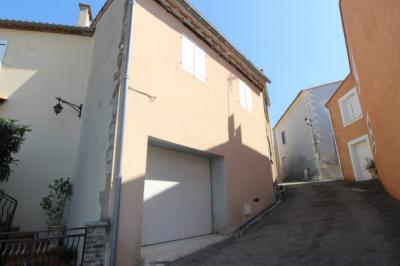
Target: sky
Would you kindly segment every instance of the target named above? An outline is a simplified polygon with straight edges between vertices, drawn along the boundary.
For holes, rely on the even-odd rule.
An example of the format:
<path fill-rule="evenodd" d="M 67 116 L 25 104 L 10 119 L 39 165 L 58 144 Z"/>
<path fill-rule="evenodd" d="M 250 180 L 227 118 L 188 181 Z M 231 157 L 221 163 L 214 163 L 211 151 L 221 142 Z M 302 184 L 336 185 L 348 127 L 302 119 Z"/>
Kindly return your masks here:
<path fill-rule="evenodd" d="M 269 87 L 272 105 L 270 111 L 272 126 L 276 123 L 300 90 L 334 81 L 342 80 L 347 76 L 349 69 L 345 44 L 340 16 L 338 0 L 210 0 L 190 0 L 189 2 L 239 50 L 269 77 L 272 82 Z M 1 0 L 0 18 L 38 21 L 74 25 L 77 19 L 79 1 L 73 0 Z M 101 0 L 83 0 L 93 7 L 93 14 L 97 13 L 105 1 Z"/>

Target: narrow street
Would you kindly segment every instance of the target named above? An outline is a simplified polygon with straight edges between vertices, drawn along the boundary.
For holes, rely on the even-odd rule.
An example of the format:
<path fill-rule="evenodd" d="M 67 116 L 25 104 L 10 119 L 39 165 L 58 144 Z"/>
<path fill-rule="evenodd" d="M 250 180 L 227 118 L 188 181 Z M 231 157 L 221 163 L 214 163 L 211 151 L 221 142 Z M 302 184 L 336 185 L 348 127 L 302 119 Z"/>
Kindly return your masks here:
<path fill-rule="evenodd" d="M 400 265 L 400 203 L 390 198 L 377 180 L 357 183 L 341 182 L 335 182 L 312 183 L 286 186 L 282 203 L 262 220 L 239 239 L 230 239 L 173 262 L 171 265 L 316 265 Z"/>

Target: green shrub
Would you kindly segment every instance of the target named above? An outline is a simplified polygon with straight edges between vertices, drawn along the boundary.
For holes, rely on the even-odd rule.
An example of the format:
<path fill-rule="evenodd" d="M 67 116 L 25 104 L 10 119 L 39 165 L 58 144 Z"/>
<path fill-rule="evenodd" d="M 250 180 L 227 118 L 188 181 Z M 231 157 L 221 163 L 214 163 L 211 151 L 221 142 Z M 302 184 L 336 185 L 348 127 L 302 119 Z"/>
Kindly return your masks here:
<path fill-rule="evenodd" d="M 69 178 L 65 179 L 61 178 L 54 180 L 53 184 L 49 184 L 49 195 L 43 198 L 40 204 L 42 208 L 46 213 L 48 217 L 48 225 L 63 225 L 64 210 L 67 203 L 71 198 L 73 193 L 73 187 L 72 183 Z"/>
<path fill-rule="evenodd" d="M 17 164 L 18 160 L 13 157 L 20 149 L 25 139 L 25 132 L 31 131 L 29 126 L 18 124 L 16 120 L 0 118 L 0 182 L 7 182 L 9 178 L 11 171 L 11 164 Z"/>

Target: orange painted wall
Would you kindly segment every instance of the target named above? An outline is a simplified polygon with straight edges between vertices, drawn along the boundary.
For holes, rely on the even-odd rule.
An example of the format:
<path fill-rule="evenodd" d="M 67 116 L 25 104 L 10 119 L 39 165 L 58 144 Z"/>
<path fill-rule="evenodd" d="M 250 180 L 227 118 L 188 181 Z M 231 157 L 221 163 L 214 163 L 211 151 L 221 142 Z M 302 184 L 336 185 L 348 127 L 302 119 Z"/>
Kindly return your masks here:
<path fill-rule="evenodd" d="M 377 165 L 379 178 L 390 194 L 396 198 L 400 199 L 400 170 L 398 166 L 398 161 L 400 157 L 400 90 L 399 86 L 400 82 L 400 0 L 386 0 L 382 1 L 372 0 L 342 0 L 340 4 L 352 71 L 358 73 L 360 90 L 360 101 L 366 112 L 370 117 L 376 140 L 376 150 L 374 155 Z"/>
<path fill-rule="evenodd" d="M 330 113 L 335 135 L 338 151 L 340 158 L 341 166 L 344 180 L 355 181 L 355 178 L 352 166 L 349 149 L 348 148 L 348 142 L 363 135 L 368 134 L 365 114 L 361 120 L 360 119 L 349 125 L 344 127 L 340 111 L 339 103 L 339 99 L 349 91 L 355 87 L 356 85 L 352 74 L 349 74 L 343 82 L 336 92 L 328 102 L 327 105 Z"/>

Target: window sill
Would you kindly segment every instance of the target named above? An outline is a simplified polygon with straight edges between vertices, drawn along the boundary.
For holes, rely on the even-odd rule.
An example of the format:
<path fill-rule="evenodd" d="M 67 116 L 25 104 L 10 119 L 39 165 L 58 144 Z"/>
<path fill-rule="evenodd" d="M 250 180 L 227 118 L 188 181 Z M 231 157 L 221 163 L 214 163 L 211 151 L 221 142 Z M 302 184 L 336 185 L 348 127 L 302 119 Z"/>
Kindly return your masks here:
<path fill-rule="evenodd" d="M 185 68 L 186 67 L 181 66 L 180 68 L 182 71 L 183 72 L 187 75 L 195 79 L 196 80 L 200 81 L 201 83 L 206 84 L 207 79 L 205 78 L 206 79 L 201 79 L 197 77 L 190 71 Z"/>
<path fill-rule="evenodd" d="M 358 117 L 343 124 L 344 127 L 346 127 L 350 125 L 363 118 L 363 115 L 362 115 Z"/>

